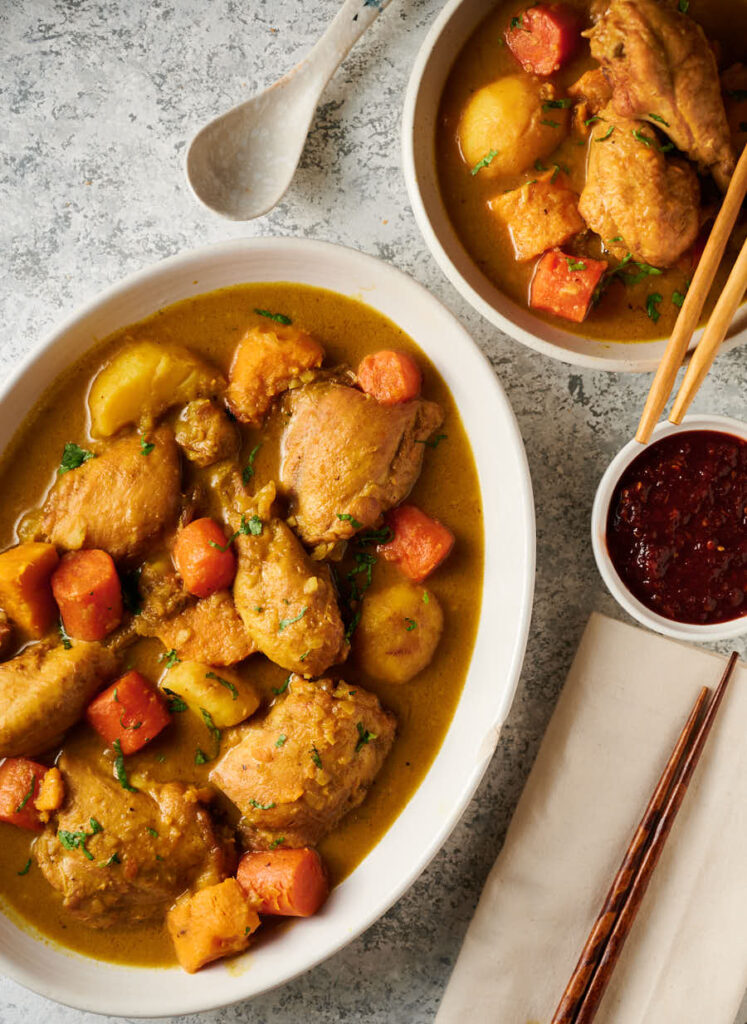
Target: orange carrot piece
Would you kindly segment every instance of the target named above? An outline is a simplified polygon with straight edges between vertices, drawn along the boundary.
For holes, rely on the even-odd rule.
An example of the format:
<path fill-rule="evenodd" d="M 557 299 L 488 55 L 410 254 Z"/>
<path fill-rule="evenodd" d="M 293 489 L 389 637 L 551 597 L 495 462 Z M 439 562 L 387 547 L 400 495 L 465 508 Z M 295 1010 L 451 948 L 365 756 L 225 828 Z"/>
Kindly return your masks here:
<path fill-rule="evenodd" d="M 506 44 L 527 73 L 541 75 L 549 75 L 559 70 L 573 55 L 581 40 L 579 16 L 570 8 L 562 4 L 549 6 L 536 4 L 512 19 L 505 33 Z"/>
<path fill-rule="evenodd" d="M 179 901 L 168 911 L 166 923 L 180 964 L 188 973 L 193 973 L 209 962 L 244 950 L 249 943 L 251 934 L 259 927 L 260 918 L 234 877 L 220 883 L 204 888 Z"/>
<path fill-rule="evenodd" d="M 392 540 L 378 546 L 378 551 L 386 560 L 396 562 L 403 574 L 413 581 L 420 582 L 438 567 L 449 554 L 454 544 L 455 539 L 453 533 L 437 520 L 430 517 L 414 505 L 402 505 L 386 513 L 385 520 L 393 532 Z"/>
<path fill-rule="evenodd" d="M 171 717 L 161 696 L 139 672 L 131 670 L 98 695 L 87 708 L 86 717 L 90 725 L 110 744 L 119 741 L 122 753 L 127 755 L 138 751 L 154 738 L 170 721 Z"/>
<path fill-rule="evenodd" d="M 596 287 L 607 268 L 607 262 L 568 255 L 558 250 L 546 252 L 538 263 L 531 286 L 530 295 L 530 306 L 575 322 L 582 322 L 587 315 Z"/>
<path fill-rule="evenodd" d="M 57 602 L 66 632 L 74 638 L 86 641 L 100 641 L 121 623 L 123 612 L 121 585 L 113 559 L 105 550 L 88 549 L 64 554 L 51 578 L 52 591 Z"/>
<path fill-rule="evenodd" d="M 7 758 L 0 766 L 0 820 L 20 827 L 39 832 L 44 828 L 35 804 L 35 798 L 39 793 L 42 780 L 47 771 L 46 767 L 32 760 L 21 758 Z"/>
<path fill-rule="evenodd" d="M 325 901 L 329 893 L 329 885 L 323 863 L 316 850 L 309 848 L 295 849 L 279 849 L 263 852 L 247 852 L 241 859 L 237 873 L 237 880 L 248 897 L 255 903 L 260 914 L 306 917 L 314 914 Z"/>
<path fill-rule="evenodd" d="M 59 560 L 55 545 L 38 542 L 28 542 L 0 553 L 0 605 L 17 626 L 31 638 L 39 639 L 51 628 L 58 615 L 50 584 L 50 578 Z"/>
<path fill-rule="evenodd" d="M 399 351 L 384 350 L 365 356 L 358 367 L 357 376 L 358 383 L 362 390 L 377 399 L 382 404 L 391 405 L 401 403 L 415 398 L 419 395 L 422 384 L 422 374 L 416 362 L 407 354 Z"/>
<path fill-rule="evenodd" d="M 236 571 L 236 560 L 231 545 L 220 526 L 214 519 L 206 517 L 192 521 L 178 533 L 173 552 L 174 562 L 187 590 L 198 597 L 204 598 L 231 585 Z"/>

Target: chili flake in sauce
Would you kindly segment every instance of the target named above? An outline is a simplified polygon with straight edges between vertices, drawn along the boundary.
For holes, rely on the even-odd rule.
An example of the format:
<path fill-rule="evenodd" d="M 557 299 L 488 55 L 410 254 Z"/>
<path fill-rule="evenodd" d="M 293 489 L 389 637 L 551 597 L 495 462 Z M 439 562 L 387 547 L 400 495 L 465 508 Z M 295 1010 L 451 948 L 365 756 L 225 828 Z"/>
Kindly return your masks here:
<path fill-rule="evenodd" d="M 735 436 L 717 431 L 690 431 L 669 435 L 650 446 L 626 468 L 617 485 L 610 503 L 607 526 L 607 546 L 615 568 L 630 591 L 651 610 L 667 618 L 686 623 L 707 624 L 724 622 L 747 615 L 747 442 Z"/>

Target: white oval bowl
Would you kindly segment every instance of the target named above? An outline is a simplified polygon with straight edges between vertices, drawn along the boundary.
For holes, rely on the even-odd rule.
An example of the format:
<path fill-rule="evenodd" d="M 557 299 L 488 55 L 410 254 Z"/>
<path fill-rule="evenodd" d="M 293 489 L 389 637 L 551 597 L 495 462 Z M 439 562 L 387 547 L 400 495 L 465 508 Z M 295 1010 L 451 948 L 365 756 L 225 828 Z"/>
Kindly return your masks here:
<path fill-rule="evenodd" d="M 524 345 L 567 363 L 612 371 L 637 372 L 655 370 L 666 346 L 666 339 L 647 342 L 624 343 L 587 338 L 542 321 L 529 309 L 514 302 L 485 276 L 465 249 L 452 224 L 441 198 L 435 160 L 435 137 L 440 100 L 446 80 L 456 57 L 476 27 L 495 5 L 483 0 L 449 0 L 430 29 L 418 53 L 407 88 L 402 121 L 402 146 L 404 174 L 410 202 L 418 225 L 431 252 L 444 273 L 466 301 L 495 326 Z M 724 344 L 725 349 L 747 341 L 747 305 L 743 305 L 733 321 Z M 703 332 L 699 329 L 691 343 L 692 350 Z"/>
<path fill-rule="evenodd" d="M 361 300 L 392 319 L 421 346 L 450 387 L 472 445 L 480 483 L 485 524 L 485 579 L 479 630 L 465 687 L 444 742 L 424 780 L 392 827 L 354 872 L 337 887 L 318 916 L 298 923 L 228 965 L 218 963 L 193 976 L 174 969 L 131 968 L 75 955 L 18 927 L 6 914 L 0 914 L 0 971 L 42 995 L 80 1009 L 119 1016 L 172 1016 L 206 1010 L 254 996 L 291 979 L 343 947 L 381 916 L 413 883 L 449 835 L 472 796 L 490 760 L 518 683 L 530 620 L 534 580 L 535 534 L 531 482 L 519 429 L 507 399 L 488 362 L 455 318 L 420 285 L 387 264 L 352 250 L 311 240 L 258 238 L 231 241 L 179 255 L 133 275 L 92 301 L 48 337 L 0 390 L 0 450 L 8 444 L 17 426 L 47 386 L 94 342 L 168 304 L 204 292 L 242 282 L 296 282 L 323 287 Z"/>
<path fill-rule="evenodd" d="M 606 540 L 607 521 L 610 503 L 616 486 L 625 470 L 644 450 L 645 446 L 634 439 L 624 446 L 610 464 L 601 479 L 596 492 L 592 510 L 591 525 L 592 546 L 598 569 L 608 589 L 620 606 L 643 625 L 664 635 L 688 642 L 712 642 L 737 638 L 747 633 L 747 616 L 722 623 L 703 625 L 678 622 L 655 613 L 634 596 L 620 577 L 611 559 Z M 699 414 L 687 416 L 679 426 L 668 422 L 660 422 L 653 431 L 650 444 L 672 434 L 698 430 L 709 430 L 735 435 L 747 441 L 747 423 L 724 416 Z"/>

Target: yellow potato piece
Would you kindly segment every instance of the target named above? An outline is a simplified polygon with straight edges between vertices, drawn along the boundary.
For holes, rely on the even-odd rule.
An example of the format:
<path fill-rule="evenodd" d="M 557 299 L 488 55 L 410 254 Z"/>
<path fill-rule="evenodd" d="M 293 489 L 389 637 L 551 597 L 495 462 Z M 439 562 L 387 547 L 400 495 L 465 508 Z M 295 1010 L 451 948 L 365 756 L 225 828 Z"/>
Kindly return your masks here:
<path fill-rule="evenodd" d="M 160 415 L 174 405 L 185 404 L 197 398 L 217 395 L 224 391 L 226 382 L 220 372 L 184 347 L 162 345 L 148 341 L 126 343 L 93 381 L 89 397 L 89 404 L 93 436 L 109 437 L 128 424 L 137 424 L 144 430 L 149 429 Z"/>
<path fill-rule="evenodd" d="M 487 164 L 475 173 L 492 178 L 501 174 L 518 174 L 553 152 L 563 139 L 568 129 L 569 110 L 560 108 L 543 109 L 543 104 L 554 96 L 553 88 L 532 77 L 515 75 L 504 77 L 480 89 L 472 96 L 462 112 L 458 129 L 458 136 L 462 155 L 471 170 L 484 159 Z"/>
<path fill-rule="evenodd" d="M 226 728 L 237 724 L 252 715 L 258 708 L 260 700 L 254 688 L 235 672 L 225 668 L 217 668 L 195 661 L 182 661 L 172 666 L 160 684 L 182 697 L 198 715 L 201 708 L 208 712 L 218 728 Z"/>
<path fill-rule="evenodd" d="M 443 628 L 443 612 L 435 596 L 425 588 L 406 580 L 379 591 L 369 593 L 363 601 L 361 619 L 353 637 L 353 651 L 360 667 L 370 677 L 391 683 L 406 683 L 430 663 L 441 636 Z"/>

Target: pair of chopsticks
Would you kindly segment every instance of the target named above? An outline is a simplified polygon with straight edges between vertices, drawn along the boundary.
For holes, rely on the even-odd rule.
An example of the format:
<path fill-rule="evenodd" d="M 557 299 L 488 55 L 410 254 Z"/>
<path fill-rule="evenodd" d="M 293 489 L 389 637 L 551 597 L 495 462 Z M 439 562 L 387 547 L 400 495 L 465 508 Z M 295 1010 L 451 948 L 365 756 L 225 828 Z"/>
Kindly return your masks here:
<path fill-rule="evenodd" d="M 628 935 L 704 747 L 729 681 L 737 662 L 737 653 L 733 652 L 712 699 L 708 704 L 711 692 L 706 686 L 702 689 L 667 763 L 614 879 L 550 1024 L 591 1024 Z"/>
<path fill-rule="evenodd" d="M 686 354 L 747 190 L 747 146 L 740 158 L 698 265 L 648 395 L 636 434 L 636 440 L 644 444 L 648 442 L 670 396 L 677 374 Z M 700 341 L 695 350 L 670 413 L 669 420 L 677 425 L 681 422 L 715 357 L 747 288 L 747 241 L 745 241 Z"/>

